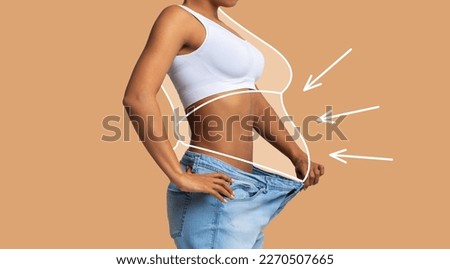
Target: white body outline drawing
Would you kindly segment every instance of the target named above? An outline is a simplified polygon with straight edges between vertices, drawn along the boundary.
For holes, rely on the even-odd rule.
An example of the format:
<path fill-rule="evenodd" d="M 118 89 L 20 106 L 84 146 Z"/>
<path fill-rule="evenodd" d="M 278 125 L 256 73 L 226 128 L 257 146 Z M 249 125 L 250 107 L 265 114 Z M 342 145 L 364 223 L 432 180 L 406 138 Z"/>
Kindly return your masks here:
<path fill-rule="evenodd" d="M 283 101 L 283 95 L 290 85 L 291 84 L 293 75 L 291 66 L 285 57 L 276 49 L 265 41 L 260 38 L 235 21 L 223 11 L 219 7 L 219 12 L 229 20 L 231 21 L 245 32 L 264 44 L 274 51 L 281 57 L 288 67 L 289 73 L 289 78 L 288 82 L 282 91 L 260 90 L 251 90 L 234 91 L 230 93 L 226 93 L 212 99 L 200 105 L 182 117 L 180 121 L 176 121 L 174 128 L 177 130 L 179 123 L 187 117 L 187 116 L 205 105 L 217 100 L 231 95 L 257 92 L 262 93 L 267 93 L 279 95 L 283 111 L 288 117 L 288 114 Z M 300 181 L 303 183 L 309 175 L 311 164 L 311 159 L 308 147 L 304 138 L 296 127 L 292 121 L 290 121 L 295 131 L 300 138 L 304 146 L 308 159 L 308 165 L 307 170 L 303 179 L 300 179 L 291 175 L 255 162 L 253 162 L 234 156 L 206 148 L 196 146 L 188 144 L 178 139 L 178 137 L 175 145 L 173 148 L 174 151 L 181 143 L 186 146 L 203 150 L 251 164 L 284 176 L 295 181 Z M 173 113 L 176 109 L 169 94 L 162 84 L 161 88 L 167 98 Z"/>

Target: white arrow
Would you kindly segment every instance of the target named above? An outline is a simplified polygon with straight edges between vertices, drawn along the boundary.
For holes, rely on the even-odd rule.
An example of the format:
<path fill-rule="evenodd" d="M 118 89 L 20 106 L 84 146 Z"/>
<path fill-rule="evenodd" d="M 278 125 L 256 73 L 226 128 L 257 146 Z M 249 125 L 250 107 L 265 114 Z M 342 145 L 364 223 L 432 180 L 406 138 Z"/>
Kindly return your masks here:
<path fill-rule="evenodd" d="M 352 48 L 351 48 L 338 59 L 325 70 L 318 76 L 312 81 L 311 82 L 312 77 L 312 73 L 309 77 L 303 89 L 304 92 L 308 91 L 314 88 L 318 87 L 322 85 L 322 83 L 314 84 L 323 76 L 340 61 L 348 54 L 352 51 Z"/>
<path fill-rule="evenodd" d="M 342 113 L 330 116 L 332 110 L 328 111 L 321 116 L 316 119 L 317 122 L 320 123 L 326 122 L 328 123 L 335 124 L 335 122 L 330 119 L 341 117 L 341 116 L 355 114 L 368 111 L 373 110 L 380 108 L 380 106 L 375 106 L 367 108 Z"/>
<path fill-rule="evenodd" d="M 389 161 L 393 161 L 393 158 L 375 157 L 363 156 L 351 155 L 339 154 L 346 151 L 347 151 L 347 149 L 343 149 L 329 154 L 329 156 L 341 162 L 346 164 L 347 162 L 346 160 L 342 159 L 343 157 L 347 158 L 362 159 L 374 160 Z"/>

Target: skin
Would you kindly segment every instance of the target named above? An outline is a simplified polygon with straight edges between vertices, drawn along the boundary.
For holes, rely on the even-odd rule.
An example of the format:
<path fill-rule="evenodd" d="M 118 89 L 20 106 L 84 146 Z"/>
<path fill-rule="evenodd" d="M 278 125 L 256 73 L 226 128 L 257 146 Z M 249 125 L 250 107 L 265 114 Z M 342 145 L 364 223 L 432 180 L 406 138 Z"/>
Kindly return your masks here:
<path fill-rule="evenodd" d="M 205 31 L 202 25 L 190 14 L 175 4 L 165 8 L 157 18 L 151 30 L 146 44 L 133 70 L 123 98 L 123 104 L 143 144 L 158 165 L 172 182 L 183 191 L 208 193 L 225 203 L 225 197 L 233 199 L 233 192 L 230 186 L 233 180 L 227 175 L 223 173 L 194 174 L 189 166 L 184 172 L 180 166 L 179 161 L 168 138 L 157 99 L 157 94 L 176 54 L 187 54 L 196 50 L 202 43 L 205 37 Z M 214 150 L 247 160 L 252 161 L 253 144 L 251 139 L 242 139 L 242 137 L 251 137 L 253 129 L 290 159 L 295 169 L 298 178 L 304 179 L 308 165 L 308 157 L 293 140 L 264 96 L 256 90 L 251 93 L 233 95 L 216 100 L 198 109 L 187 118 L 192 131 L 191 144 L 197 146 Z M 238 36 L 236 32 L 218 19 L 218 7 L 233 7 L 239 1 L 235 0 L 185 0 L 183 4 L 209 18 Z M 318 183 L 320 178 L 324 173 L 324 166 L 312 161 L 310 172 L 304 183 L 303 190 Z M 247 172 L 251 172 L 251 164 L 209 152 L 204 152 Z M 222 93 L 219 93 L 200 100 L 186 108 L 185 113 Z M 268 110 L 272 116 L 271 124 L 263 124 L 262 115 Z M 231 126 L 226 124 L 226 119 L 234 119 Z M 222 119 L 222 128 L 217 127 L 218 119 Z M 151 137 L 165 137 L 156 141 Z M 203 151 L 193 148 L 189 149 L 198 152 Z M 149 116 L 153 119 L 152 123 L 148 120 Z M 241 91 L 246 89 L 235 89 Z"/>

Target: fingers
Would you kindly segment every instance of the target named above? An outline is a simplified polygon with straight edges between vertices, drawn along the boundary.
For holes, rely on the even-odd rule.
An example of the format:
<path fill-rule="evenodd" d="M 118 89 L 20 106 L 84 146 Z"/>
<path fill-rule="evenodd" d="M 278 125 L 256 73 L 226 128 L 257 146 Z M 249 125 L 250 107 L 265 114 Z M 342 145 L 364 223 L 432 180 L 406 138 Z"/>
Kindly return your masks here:
<path fill-rule="evenodd" d="M 324 175 L 325 170 L 323 169 L 325 169 L 323 165 L 319 165 L 319 168 L 321 175 Z"/>
<path fill-rule="evenodd" d="M 218 192 L 213 190 L 214 191 L 209 192 L 209 194 L 213 195 L 215 197 L 220 201 L 224 203 L 226 203 L 227 202 L 225 198 Z"/>
<path fill-rule="evenodd" d="M 318 183 L 319 182 L 319 178 L 321 175 L 321 173 L 318 166 L 316 166 L 314 167 L 314 171 L 315 177 L 313 185 L 314 183 L 314 185 Z"/>
<path fill-rule="evenodd" d="M 309 175 L 310 183 L 310 185 L 314 185 L 315 183 L 316 178 L 316 174 L 314 170 L 315 170 L 314 167 L 311 167 Z"/>
<path fill-rule="evenodd" d="M 228 190 L 223 186 L 219 184 L 214 184 L 212 188 L 214 190 L 230 199 L 233 199 L 234 197 L 233 192 Z"/>
<path fill-rule="evenodd" d="M 304 189 L 304 191 L 308 189 L 306 188 L 308 188 L 310 184 L 309 183 L 309 179 L 307 179 L 304 181 L 304 185 L 302 189 L 303 191 Z"/>
<path fill-rule="evenodd" d="M 195 192 L 201 192 L 210 194 L 222 202 L 227 202 L 225 198 L 234 199 L 234 193 L 229 183 L 235 182 L 230 176 L 223 173 L 203 173 L 201 174 L 195 174 L 195 178 L 198 178 L 202 180 L 195 180 L 190 182 L 193 183 L 188 190 Z M 188 165 L 186 168 L 186 174 L 192 174 L 192 167 Z"/>
<path fill-rule="evenodd" d="M 214 185 L 213 184 L 213 189 L 219 193 L 231 199 L 235 198 L 234 197 L 234 193 L 232 189 L 228 183 L 232 183 L 234 180 L 229 176 L 223 173 L 209 173 L 204 175 L 209 177 L 213 177 L 213 181 Z M 221 198 L 220 200 L 223 202 Z"/>
<path fill-rule="evenodd" d="M 233 179 L 229 176 L 225 174 L 221 173 L 208 173 L 210 174 L 206 174 L 211 176 L 213 177 L 222 179 L 230 183 L 234 182 L 233 181 Z"/>
<path fill-rule="evenodd" d="M 304 182 L 304 186 L 303 189 L 306 190 L 309 186 L 318 184 L 319 183 L 319 179 L 324 173 L 324 166 L 320 164 L 312 163 L 309 174 L 307 178 Z"/>
<path fill-rule="evenodd" d="M 218 179 L 216 179 L 215 183 L 219 185 L 226 190 L 229 195 L 227 195 L 227 197 L 232 198 L 234 197 L 234 194 L 232 189 L 230 185 L 225 181 Z"/>

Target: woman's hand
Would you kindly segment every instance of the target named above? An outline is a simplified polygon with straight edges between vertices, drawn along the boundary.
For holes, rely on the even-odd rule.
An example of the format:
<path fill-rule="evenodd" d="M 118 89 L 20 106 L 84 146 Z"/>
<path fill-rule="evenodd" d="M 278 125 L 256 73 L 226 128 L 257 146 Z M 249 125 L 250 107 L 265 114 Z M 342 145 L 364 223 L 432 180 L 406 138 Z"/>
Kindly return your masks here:
<path fill-rule="evenodd" d="M 192 173 L 191 167 L 187 166 L 186 172 L 182 176 L 177 182 L 174 182 L 180 190 L 187 192 L 198 192 L 207 193 L 212 195 L 222 202 L 227 202 L 223 196 L 232 199 L 234 198 L 234 194 L 229 184 L 233 182 L 233 179 L 227 175 L 222 173 L 212 173 L 196 174 Z"/>
<path fill-rule="evenodd" d="M 320 164 L 311 161 L 311 165 L 308 177 L 306 179 L 303 183 L 304 183 L 304 185 L 303 189 L 306 190 L 310 185 L 314 185 L 318 183 L 319 181 L 320 176 L 324 175 L 324 166 Z M 308 160 L 306 159 L 297 160 L 294 164 L 297 177 L 301 179 L 305 178 L 305 175 L 307 171 L 308 167 Z"/>

